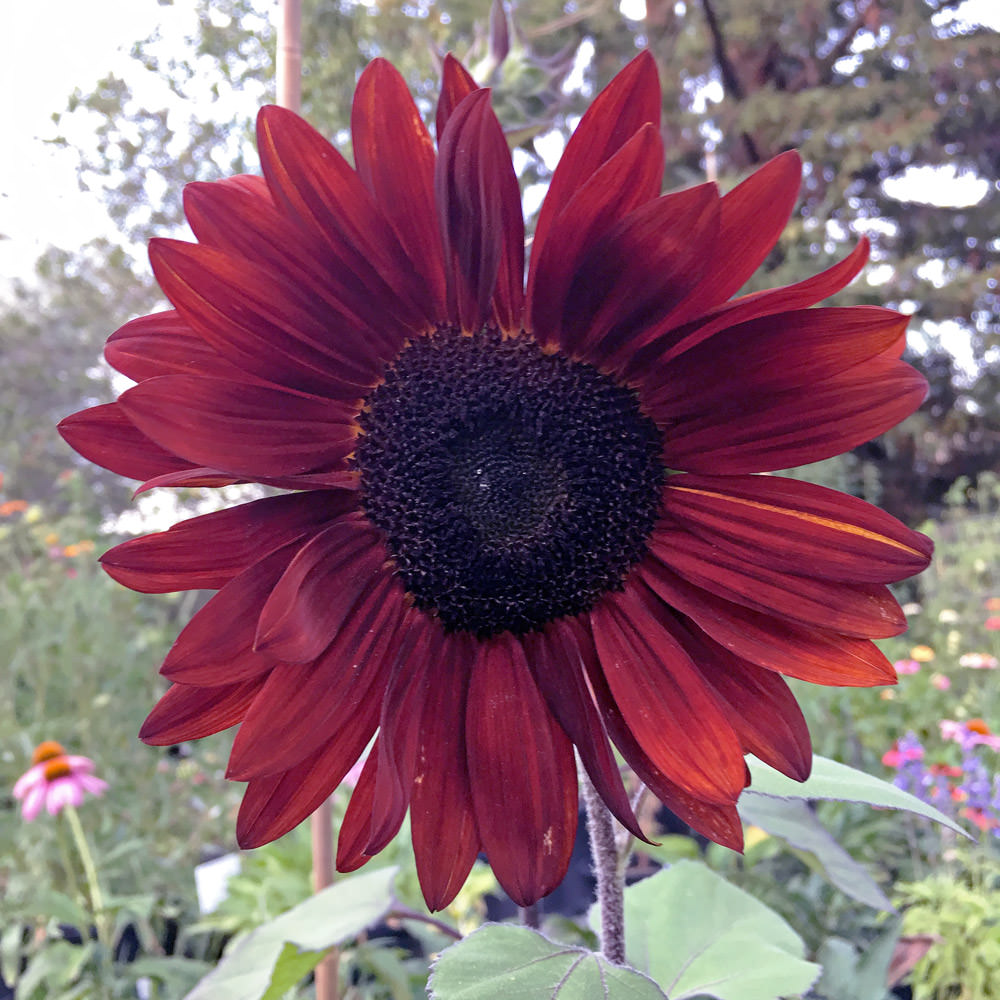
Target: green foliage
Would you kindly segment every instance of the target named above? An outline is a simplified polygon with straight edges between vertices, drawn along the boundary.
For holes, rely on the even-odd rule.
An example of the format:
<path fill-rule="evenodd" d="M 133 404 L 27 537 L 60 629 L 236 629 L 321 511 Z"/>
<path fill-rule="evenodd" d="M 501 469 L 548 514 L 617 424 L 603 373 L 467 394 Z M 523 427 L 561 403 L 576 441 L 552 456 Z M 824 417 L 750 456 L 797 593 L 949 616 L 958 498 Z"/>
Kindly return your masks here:
<path fill-rule="evenodd" d="M 430 1000 L 494 1000 L 499 996 L 515 996 L 520 1000 L 590 1000 L 596 996 L 608 1000 L 665 1000 L 665 994 L 649 979 L 635 971 L 610 964 L 601 956 L 582 949 L 559 945 L 528 929 L 503 925 L 487 925 L 471 934 L 460 943 L 444 951 L 433 967 L 430 983 Z"/>
<path fill-rule="evenodd" d="M 904 907 L 903 933 L 910 935 L 930 934 L 938 938 L 914 969 L 912 980 L 914 1000 L 996 1000 L 1000 995 L 1000 861 L 995 857 L 984 856 L 971 859 L 958 870 L 953 867 L 912 883 L 898 886 L 898 903 Z"/>
<path fill-rule="evenodd" d="M 626 957 L 630 964 L 659 983 L 672 1000 L 709 996 L 723 1000 L 772 1000 L 776 997 L 804 992 L 818 976 L 819 968 L 805 960 L 805 948 L 800 938 L 781 917 L 701 864 L 683 861 L 625 889 Z M 598 923 L 596 907 L 591 914 L 592 926 Z"/>
<path fill-rule="evenodd" d="M 292 970 L 303 968 L 306 973 L 333 947 L 357 935 L 383 917 L 390 907 L 395 869 L 383 868 L 344 877 L 278 917 L 262 925 L 235 941 L 217 967 L 187 995 L 186 1000 L 258 1000 L 270 994 L 272 982 L 278 981 L 294 985 L 288 978 Z M 294 952 L 285 947 L 289 943 L 295 946 Z"/>

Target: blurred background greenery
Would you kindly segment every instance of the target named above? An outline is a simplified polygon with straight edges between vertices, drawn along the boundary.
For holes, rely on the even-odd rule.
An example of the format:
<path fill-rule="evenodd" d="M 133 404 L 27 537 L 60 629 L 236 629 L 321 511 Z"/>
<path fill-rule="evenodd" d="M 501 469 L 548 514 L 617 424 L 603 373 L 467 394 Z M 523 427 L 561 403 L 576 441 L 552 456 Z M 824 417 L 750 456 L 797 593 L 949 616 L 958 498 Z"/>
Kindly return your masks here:
<path fill-rule="evenodd" d="M 631 0 L 543 0 L 489 8 L 485 0 L 374 2 L 304 0 L 303 114 L 349 154 L 349 102 L 358 73 L 372 56 L 388 56 L 400 69 L 432 119 L 440 59 L 454 50 L 494 92 L 494 103 L 509 133 L 529 210 L 536 208 L 560 146 L 591 98 L 639 48 L 649 47 L 661 68 L 668 189 L 715 177 L 727 189 L 756 165 L 787 148 L 799 148 L 807 165 L 799 207 L 774 253 L 749 289 L 798 281 L 845 255 L 862 233 L 874 241 L 873 264 L 836 302 L 886 304 L 913 313 L 910 359 L 930 379 L 931 393 L 921 410 L 897 429 L 848 455 L 795 474 L 863 496 L 934 536 L 938 553 L 932 570 L 899 590 L 911 613 L 911 633 L 884 644 L 890 659 L 912 663 L 896 688 L 877 692 L 798 687 L 819 752 L 891 778 L 882 756 L 911 731 L 932 760 L 957 766 L 957 748 L 940 737 L 939 721 L 980 719 L 990 732 L 1000 729 L 996 663 L 1000 655 L 1000 292 L 1000 32 L 977 19 L 975 4 L 937 0 Z M 206 856 L 231 849 L 240 788 L 223 781 L 228 736 L 201 741 L 173 755 L 139 746 L 134 734 L 163 686 L 155 670 L 198 595 L 146 598 L 117 587 L 95 567 L 95 556 L 121 536 L 132 485 L 78 460 L 53 431 L 61 416 L 116 394 L 100 348 L 115 326 L 164 305 L 140 248 L 153 235 L 185 235 L 180 201 L 183 184 L 257 169 L 251 116 L 232 114 L 234 91 L 273 96 L 274 5 L 257 0 L 189 0 L 198 8 L 197 31 L 180 51 L 156 37 L 136 40 L 130 72 L 83 85 L 54 111 L 57 131 L 94 140 L 77 146 L 80 183 L 100 195 L 121 237 L 45 251 L 33 276 L 0 287 L 0 608 L 0 651 L 6 666 L 0 708 L 0 788 L 10 789 L 38 741 L 51 738 L 92 757 L 111 788 L 104 800 L 84 805 L 103 873 L 125 923 L 138 928 L 147 954 L 164 951 L 164 927 L 172 920 L 189 930 L 191 961 L 214 958 L 211 934 L 198 921 L 192 868 Z M 986 976 L 965 994 L 955 982 L 999 924 L 987 903 L 1000 881 L 1000 854 L 991 835 L 972 850 L 912 818 L 831 803 L 819 810 L 825 823 L 904 911 L 903 932 L 941 937 L 911 979 L 917 1000 L 1000 997 L 1000 984 Z M 708 862 L 785 914 L 817 954 L 836 938 L 862 951 L 884 928 L 884 916 L 833 889 L 807 854 L 763 833 L 742 860 L 713 847 Z M 8 793 L 0 793 L 0 936 L 7 978 L 29 948 L 20 921 L 39 921 L 39 885 L 71 894 L 57 823 L 24 824 Z M 249 927 L 308 893 L 308 851 L 300 834 L 256 854 L 255 871 L 212 926 L 228 933 Z M 355 950 L 357 996 L 420 996 L 427 970 Z M 449 917 L 461 926 L 477 920 L 490 879 L 484 874 Z M 146 106 L 133 95 L 150 73 L 168 85 L 164 106 Z M 405 838 L 389 854 L 406 867 Z M 114 995 L 135 996 L 134 980 Z"/>

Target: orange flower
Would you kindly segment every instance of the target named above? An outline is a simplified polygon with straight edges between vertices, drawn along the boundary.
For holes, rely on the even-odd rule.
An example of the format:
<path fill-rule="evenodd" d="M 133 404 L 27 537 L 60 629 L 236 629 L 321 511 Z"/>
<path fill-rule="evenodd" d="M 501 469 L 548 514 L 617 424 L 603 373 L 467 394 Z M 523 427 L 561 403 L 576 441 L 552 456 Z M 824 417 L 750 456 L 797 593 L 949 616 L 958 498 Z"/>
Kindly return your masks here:
<path fill-rule="evenodd" d="M 0 516 L 7 516 L 16 513 L 24 512 L 29 506 L 28 502 L 20 499 L 10 500 L 0 504 Z"/>

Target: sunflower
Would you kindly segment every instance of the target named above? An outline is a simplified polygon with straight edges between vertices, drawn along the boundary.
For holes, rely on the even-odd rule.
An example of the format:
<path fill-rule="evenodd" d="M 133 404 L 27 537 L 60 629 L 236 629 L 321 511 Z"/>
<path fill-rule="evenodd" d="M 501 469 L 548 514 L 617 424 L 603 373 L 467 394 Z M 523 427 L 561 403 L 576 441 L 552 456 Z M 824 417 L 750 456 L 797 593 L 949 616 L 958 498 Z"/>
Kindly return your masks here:
<path fill-rule="evenodd" d="M 260 111 L 257 136 L 264 175 L 189 185 L 184 202 L 197 244 L 157 238 L 149 247 L 154 274 L 174 309 L 128 322 L 106 344 L 108 362 L 138 383 L 117 400 L 66 418 L 60 431 L 80 454 L 149 488 L 261 483 L 277 493 L 119 544 L 102 558 L 108 574 L 136 591 L 218 590 L 178 636 L 161 669 L 172 684 L 143 725 L 141 739 L 160 746 L 238 726 L 227 775 L 248 783 L 236 827 L 241 846 L 263 845 L 294 827 L 323 801 L 369 748 L 338 837 L 339 870 L 357 869 L 390 842 L 409 810 L 419 881 L 432 910 L 452 900 L 482 850 L 511 898 L 525 906 L 554 889 L 566 872 L 578 820 L 574 749 L 609 811 L 638 836 L 614 748 L 656 796 L 704 836 L 738 850 L 743 838 L 735 803 L 747 781 L 747 751 L 798 780 L 808 776 L 812 752 L 804 719 L 782 675 L 835 686 L 893 683 L 896 671 L 869 640 L 901 633 L 906 621 L 886 586 L 927 566 L 931 542 L 861 500 L 793 479 L 756 475 L 828 458 L 873 438 L 917 408 L 926 382 L 901 360 L 906 318 L 885 308 L 809 308 L 849 283 L 867 260 L 867 243 L 822 274 L 786 287 L 732 298 L 774 246 L 798 196 L 800 158 L 786 151 L 721 198 L 714 183 L 661 196 L 660 88 L 653 58 L 642 53 L 598 96 L 569 141 L 538 218 L 525 281 L 525 229 L 517 179 L 490 97 L 452 57 L 445 62 L 435 146 L 399 73 L 378 59 L 360 76 L 351 113 L 354 167 L 302 119 L 276 106 Z"/>

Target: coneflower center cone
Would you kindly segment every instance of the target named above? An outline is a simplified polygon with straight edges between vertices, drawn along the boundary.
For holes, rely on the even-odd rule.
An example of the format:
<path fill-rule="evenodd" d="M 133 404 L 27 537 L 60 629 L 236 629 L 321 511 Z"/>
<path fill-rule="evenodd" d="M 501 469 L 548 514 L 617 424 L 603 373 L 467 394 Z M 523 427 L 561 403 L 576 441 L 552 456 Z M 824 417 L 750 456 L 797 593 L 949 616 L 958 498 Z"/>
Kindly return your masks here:
<path fill-rule="evenodd" d="M 467 631 L 483 637 L 509 631 L 518 635 L 539 629 L 556 618 L 589 610 L 605 592 L 619 588 L 630 568 L 642 557 L 656 517 L 663 476 L 660 430 L 641 410 L 636 393 L 588 364 L 545 352 L 527 335 L 508 336 L 488 326 L 471 335 L 449 327 L 408 344 L 365 402 L 360 421 L 363 432 L 356 454 L 365 512 L 386 536 L 399 573 L 420 608 L 438 615 L 449 631 Z"/>

